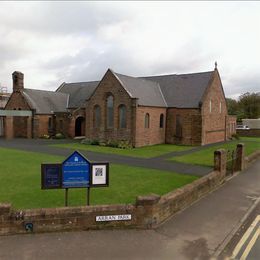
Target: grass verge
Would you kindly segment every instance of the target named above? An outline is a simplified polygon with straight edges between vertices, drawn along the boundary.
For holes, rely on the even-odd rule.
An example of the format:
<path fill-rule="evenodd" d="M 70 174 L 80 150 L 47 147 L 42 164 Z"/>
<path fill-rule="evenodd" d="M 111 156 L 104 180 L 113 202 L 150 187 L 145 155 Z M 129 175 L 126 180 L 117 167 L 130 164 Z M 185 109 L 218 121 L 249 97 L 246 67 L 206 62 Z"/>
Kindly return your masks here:
<path fill-rule="evenodd" d="M 0 186 L 0 202 L 7 202 L 12 203 L 13 207 L 17 209 L 30 208 L 59 207 L 64 205 L 64 190 L 41 190 L 40 165 L 44 162 L 62 162 L 65 158 L 56 156 L 52 156 L 44 154 L 28 152 L 4 148 L 0 148 Z M 112 164 L 110 167 L 110 186 L 105 188 L 95 188 L 91 189 L 91 204 L 101 204 L 134 203 L 137 195 L 146 195 L 150 193 L 154 193 L 162 195 L 191 182 L 199 177 L 178 174 L 176 173 L 129 166 Z M 69 189 L 69 206 L 86 205 L 86 189 Z"/>
<path fill-rule="evenodd" d="M 176 156 L 171 158 L 170 160 L 185 163 L 207 166 L 213 166 L 214 162 L 214 151 L 222 148 L 228 150 L 232 150 L 236 149 L 236 145 L 239 143 L 244 143 L 245 145 L 245 151 L 246 157 L 255 151 L 260 149 L 260 138 L 252 138 L 252 139 L 248 137 L 244 138 L 245 137 L 241 137 L 240 140 L 233 141 L 222 144 L 215 145 L 210 147 L 205 147 L 201 150 L 193 153 L 181 156 Z"/>
<path fill-rule="evenodd" d="M 52 146 L 62 148 L 66 148 L 78 150 L 84 150 L 103 153 L 114 154 L 133 157 L 150 158 L 159 156 L 167 153 L 183 151 L 192 149 L 194 146 L 175 145 L 169 144 L 163 144 L 148 146 L 137 148 L 130 148 L 124 149 L 94 145 L 89 145 L 77 143 L 69 143 L 67 144 L 60 144 L 50 145 Z"/>

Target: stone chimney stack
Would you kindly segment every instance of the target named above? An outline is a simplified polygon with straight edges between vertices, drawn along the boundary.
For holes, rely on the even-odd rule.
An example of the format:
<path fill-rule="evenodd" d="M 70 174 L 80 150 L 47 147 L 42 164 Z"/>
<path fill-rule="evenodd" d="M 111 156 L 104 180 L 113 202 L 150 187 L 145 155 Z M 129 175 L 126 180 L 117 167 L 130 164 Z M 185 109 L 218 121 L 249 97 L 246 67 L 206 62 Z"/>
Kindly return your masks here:
<path fill-rule="evenodd" d="M 21 91 L 24 87 L 24 74 L 18 71 L 14 71 L 16 72 L 13 72 L 12 76 L 13 80 L 13 92 L 17 92 Z"/>

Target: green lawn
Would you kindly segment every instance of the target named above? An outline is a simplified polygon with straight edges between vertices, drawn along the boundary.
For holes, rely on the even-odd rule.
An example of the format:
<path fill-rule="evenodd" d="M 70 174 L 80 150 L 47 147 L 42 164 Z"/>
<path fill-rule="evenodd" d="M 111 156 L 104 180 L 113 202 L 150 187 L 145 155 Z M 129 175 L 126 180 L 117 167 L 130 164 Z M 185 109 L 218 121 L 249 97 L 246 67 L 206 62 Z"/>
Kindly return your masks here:
<path fill-rule="evenodd" d="M 260 149 L 260 138 L 254 137 L 253 138 L 249 137 L 241 137 L 240 140 L 234 141 L 219 145 L 216 145 L 212 147 L 205 147 L 205 149 L 189 154 L 181 156 L 172 157 L 171 160 L 179 162 L 208 166 L 213 166 L 214 162 L 214 152 L 215 150 L 223 148 L 228 150 L 232 150 L 236 149 L 236 145 L 239 143 L 244 143 L 245 145 L 245 154 L 248 155 L 254 152 L 255 151 Z"/>
<path fill-rule="evenodd" d="M 150 158 L 155 157 L 172 152 L 176 152 L 188 150 L 192 148 L 194 148 L 194 146 L 175 145 L 169 144 L 163 144 L 148 146 L 137 148 L 130 148 L 124 149 L 109 147 L 94 145 L 89 145 L 77 143 L 69 143 L 67 144 L 60 144 L 50 145 L 53 146 L 63 148 L 68 148 L 76 150 L 84 150 L 103 153 L 116 154 L 126 156 L 135 157 Z"/>
<path fill-rule="evenodd" d="M 41 190 L 40 175 L 40 167 L 42 162 L 62 162 L 65 158 L 56 156 L 52 156 L 43 154 L 20 151 L 11 149 L 0 148 L 0 202 L 7 202 L 12 203 L 13 207 L 18 209 L 23 208 L 34 208 L 55 207 L 64 206 L 64 190 Z M 161 195 L 167 193 L 172 190 L 191 182 L 198 178 L 194 176 L 182 175 L 176 173 L 128 166 L 124 165 L 118 165 L 112 164 L 110 167 L 110 186 L 103 188 L 95 188 L 91 189 L 91 204 L 101 204 L 130 203 L 134 202 L 137 195 L 146 195 L 150 193 L 155 193 Z M 86 189 L 69 189 L 69 205 L 85 205 L 86 201 Z"/>

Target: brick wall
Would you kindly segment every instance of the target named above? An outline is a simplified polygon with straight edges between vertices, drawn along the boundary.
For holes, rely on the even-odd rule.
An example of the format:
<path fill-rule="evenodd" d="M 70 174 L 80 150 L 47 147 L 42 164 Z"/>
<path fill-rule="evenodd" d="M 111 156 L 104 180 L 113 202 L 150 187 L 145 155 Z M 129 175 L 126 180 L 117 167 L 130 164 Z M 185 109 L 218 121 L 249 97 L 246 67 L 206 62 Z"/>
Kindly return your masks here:
<path fill-rule="evenodd" d="M 138 106 L 136 110 L 136 130 L 135 147 L 165 143 L 165 139 L 166 119 L 166 108 Z M 146 114 L 149 114 L 149 128 L 145 128 L 145 118 Z M 164 127 L 160 128 L 160 116 L 163 115 L 163 126 Z"/>
<path fill-rule="evenodd" d="M 132 145 L 134 142 L 134 131 L 133 129 L 135 117 L 135 100 L 132 100 L 116 78 L 111 71 L 108 71 L 103 78 L 99 85 L 90 99 L 86 103 L 86 137 L 90 139 L 97 139 L 103 141 L 113 140 L 117 141 L 122 140 L 128 140 Z M 113 121 L 114 127 L 110 128 L 107 127 L 106 119 L 107 117 L 106 101 L 109 94 L 111 94 L 114 98 L 114 119 Z M 119 114 L 118 109 L 120 105 L 126 105 L 126 128 L 120 129 L 119 126 Z M 94 108 L 97 104 L 101 110 L 101 124 L 99 128 L 94 127 Z"/>
<path fill-rule="evenodd" d="M 212 143 L 223 141 L 225 140 L 226 126 L 226 122 L 227 110 L 225 98 L 221 85 L 221 81 L 217 70 L 215 70 L 214 75 L 211 82 L 209 87 L 208 87 L 203 100 L 202 111 L 202 145 Z"/>
<path fill-rule="evenodd" d="M 237 120 L 236 116 L 232 116 L 228 115 L 226 118 L 226 138 L 230 139 L 234 133 L 235 135 L 236 133 L 236 118 Z"/>
<path fill-rule="evenodd" d="M 166 143 L 180 144 L 191 145 L 200 145 L 201 143 L 201 119 L 200 110 L 198 109 L 186 109 L 168 108 L 167 111 L 166 137 Z M 176 132 L 176 117 L 178 114 L 181 124 L 181 136 L 179 136 Z"/>
<path fill-rule="evenodd" d="M 16 109 L 17 110 L 31 110 L 31 109 L 21 92 L 13 92 L 11 95 L 9 100 L 5 108 L 5 110 L 12 110 Z"/>
<path fill-rule="evenodd" d="M 239 129 L 237 130 L 236 131 L 239 136 L 257 137 L 260 137 L 260 129 L 255 129 L 243 130 Z"/>

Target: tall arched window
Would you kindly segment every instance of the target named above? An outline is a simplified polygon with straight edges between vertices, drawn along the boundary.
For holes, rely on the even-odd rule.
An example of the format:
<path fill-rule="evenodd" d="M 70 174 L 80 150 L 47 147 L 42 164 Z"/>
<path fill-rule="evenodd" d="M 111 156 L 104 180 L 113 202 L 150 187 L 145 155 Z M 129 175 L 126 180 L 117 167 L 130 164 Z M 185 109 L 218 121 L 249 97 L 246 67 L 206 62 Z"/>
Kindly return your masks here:
<path fill-rule="evenodd" d="M 149 128 L 150 122 L 150 117 L 148 113 L 146 113 L 145 118 L 145 128 Z"/>
<path fill-rule="evenodd" d="M 126 106 L 124 105 L 120 105 L 118 110 L 119 112 L 119 128 L 126 128 Z"/>
<path fill-rule="evenodd" d="M 164 116 L 162 113 L 160 116 L 160 128 L 163 128 L 164 126 Z"/>
<path fill-rule="evenodd" d="M 99 128 L 101 123 L 101 110 L 99 105 L 95 105 L 94 110 L 94 120 L 93 124 L 95 128 Z"/>
<path fill-rule="evenodd" d="M 112 95 L 109 95 L 107 98 L 107 125 L 108 128 L 113 128 L 114 124 L 114 99 Z"/>

